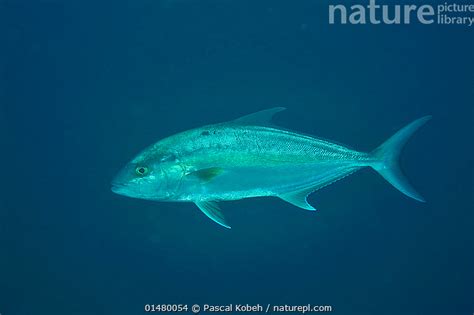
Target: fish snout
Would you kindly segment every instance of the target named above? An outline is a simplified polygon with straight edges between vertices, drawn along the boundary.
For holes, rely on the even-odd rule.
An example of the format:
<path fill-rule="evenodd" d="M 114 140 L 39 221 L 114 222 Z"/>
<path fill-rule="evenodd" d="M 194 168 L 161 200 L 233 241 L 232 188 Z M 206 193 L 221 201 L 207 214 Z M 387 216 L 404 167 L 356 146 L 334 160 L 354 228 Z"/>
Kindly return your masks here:
<path fill-rule="evenodd" d="M 129 173 L 130 171 L 130 167 L 126 166 L 126 167 L 120 170 L 113 178 L 111 182 L 111 190 L 115 193 L 121 194 L 127 187 L 129 183 L 130 177 Z"/>
<path fill-rule="evenodd" d="M 114 178 L 111 183 L 111 191 L 117 194 L 122 194 L 126 187 L 126 184 L 121 182 L 122 181 L 117 180 Z"/>

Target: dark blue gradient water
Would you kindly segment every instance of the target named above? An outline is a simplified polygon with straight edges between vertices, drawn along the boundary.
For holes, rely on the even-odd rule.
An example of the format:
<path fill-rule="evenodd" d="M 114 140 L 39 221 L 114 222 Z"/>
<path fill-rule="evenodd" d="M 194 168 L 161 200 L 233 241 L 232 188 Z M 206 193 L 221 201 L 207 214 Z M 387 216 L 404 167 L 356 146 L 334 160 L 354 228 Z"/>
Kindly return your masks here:
<path fill-rule="evenodd" d="M 0 314 L 4 315 L 43 314 L 143 314 L 144 304 L 200 304 L 251 303 L 332 305 L 335 314 L 471 314 L 474 310 L 474 266 L 473 213 L 474 198 L 473 127 L 474 47 L 471 27 L 432 25 L 329 25 L 326 1 L 143 0 L 135 1 L 5 1 L 0 1 L 1 67 L 0 90 L 0 130 L 2 173 L 0 184 Z M 369 152 L 406 123 L 430 113 L 434 118 L 409 141 L 400 163 L 415 187 L 428 201 L 424 204 L 405 197 L 368 168 L 312 195 L 309 200 L 319 211 L 304 211 L 273 197 L 222 203 L 223 212 L 234 229 L 226 231 L 205 217 L 193 204 L 152 202 L 121 197 L 110 192 L 110 180 L 124 163 L 149 144 L 173 133 L 206 124 L 224 121 L 276 105 L 289 108 L 275 118 L 279 125 L 340 142 Z"/>

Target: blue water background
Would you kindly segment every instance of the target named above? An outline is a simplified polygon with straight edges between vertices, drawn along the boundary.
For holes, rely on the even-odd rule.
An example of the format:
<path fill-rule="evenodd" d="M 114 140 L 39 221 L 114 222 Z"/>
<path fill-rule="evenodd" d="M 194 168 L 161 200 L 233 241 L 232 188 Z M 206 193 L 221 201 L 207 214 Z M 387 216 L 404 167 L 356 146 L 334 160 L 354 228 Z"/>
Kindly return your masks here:
<path fill-rule="evenodd" d="M 0 314 L 143 314 L 143 304 L 188 303 L 214 304 L 235 303 L 310 304 L 332 305 L 335 314 L 471 314 L 474 310 L 474 243 L 473 239 L 474 177 L 473 147 L 474 45 L 472 27 L 424 25 L 377 26 L 328 25 L 327 1 L 142 0 L 136 1 L 0 1 L 1 62 L 0 95 L 0 130 L 2 172 L 0 186 Z M 419 203 L 399 193 L 372 170 L 365 169 L 309 197 L 319 212 L 304 211 L 275 198 L 261 198 L 222 203 L 223 212 L 234 229 L 225 231 L 203 215 L 193 204 L 152 202 L 121 197 L 110 192 L 110 180 L 119 169 L 140 150 L 159 139 L 182 130 L 231 119 L 276 105 L 289 108 L 275 119 L 282 126 L 340 142 L 368 152 L 408 122 L 430 113 L 434 118 L 408 143 L 400 164 L 427 204 Z"/>

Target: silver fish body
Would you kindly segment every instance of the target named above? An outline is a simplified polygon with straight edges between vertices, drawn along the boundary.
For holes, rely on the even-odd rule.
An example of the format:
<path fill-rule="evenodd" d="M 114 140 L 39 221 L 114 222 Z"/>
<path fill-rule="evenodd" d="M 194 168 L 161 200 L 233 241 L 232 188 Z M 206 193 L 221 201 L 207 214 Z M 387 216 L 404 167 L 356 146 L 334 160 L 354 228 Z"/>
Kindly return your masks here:
<path fill-rule="evenodd" d="M 176 158 L 183 171 L 183 175 L 190 174 L 198 170 L 204 170 L 214 168 L 223 170 L 211 180 L 204 181 L 198 176 L 183 176 L 176 189 L 174 199 L 179 200 L 191 201 L 200 200 L 236 200 L 250 197 L 265 196 L 276 196 L 311 186 L 327 184 L 346 174 L 368 165 L 370 158 L 367 154 L 354 151 L 332 143 L 286 131 L 268 127 L 221 124 L 197 129 L 179 136 L 176 145 Z"/>
<path fill-rule="evenodd" d="M 217 206 L 217 201 L 236 200 L 245 198 L 265 196 L 276 196 L 303 209 L 315 210 L 306 200 L 309 194 L 355 172 L 364 167 L 372 167 L 403 193 L 420 201 L 424 200 L 409 184 L 398 168 L 398 156 L 404 144 L 413 133 L 431 117 L 426 116 L 408 125 L 371 153 L 359 152 L 332 142 L 271 126 L 269 122 L 272 116 L 285 108 L 274 108 L 242 117 L 234 121 L 206 126 L 182 132 L 162 140 L 146 149 L 128 164 L 115 178 L 112 190 L 117 193 L 131 197 L 161 201 L 181 201 L 194 202 L 211 219 L 225 227 L 229 227 Z"/>

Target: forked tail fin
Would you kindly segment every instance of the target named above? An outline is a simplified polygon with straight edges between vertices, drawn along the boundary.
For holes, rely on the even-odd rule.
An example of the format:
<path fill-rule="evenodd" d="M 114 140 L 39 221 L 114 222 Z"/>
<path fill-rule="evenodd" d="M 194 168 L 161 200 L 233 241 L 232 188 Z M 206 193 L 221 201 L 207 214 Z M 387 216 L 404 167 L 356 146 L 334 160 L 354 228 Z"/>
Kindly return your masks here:
<path fill-rule="evenodd" d="M 410 197 L 421 202 L 425 202 L 424 198 L 411 186 L 407 179 L 403 174 L 399 166 L 399 156 L 405 144 L 413 134 L 431 118 L 431 116 L 425 116 L 414 121 L 398 131 L 391 137 L 378 147 L 371 153 L 373 157 L 376 161 L 371 166 L 390 183 L 401 192 Z"/>

